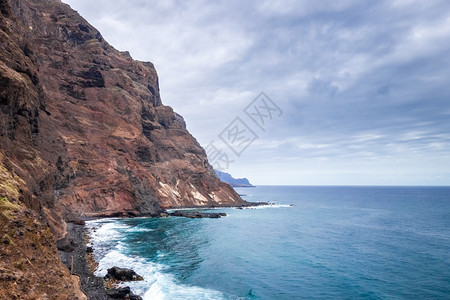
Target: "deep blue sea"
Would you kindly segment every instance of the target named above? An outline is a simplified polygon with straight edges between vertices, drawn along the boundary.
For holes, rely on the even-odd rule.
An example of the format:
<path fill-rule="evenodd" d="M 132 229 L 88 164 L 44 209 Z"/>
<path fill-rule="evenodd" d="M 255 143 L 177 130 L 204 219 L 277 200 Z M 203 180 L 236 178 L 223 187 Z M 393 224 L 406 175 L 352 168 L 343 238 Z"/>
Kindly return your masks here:
<path fill-rule="evenodd" d="M 293 186 L 263 186 L 254 188 L 237 188 L 247 201 L 267 201 L 278 205 L 253 209 L 219 209 L 228 215 L 220 219 L 191 219 L 175 217 L 163 218 L 105 219 L 88 222 L 96 259 L 99 263 L 97 275 L 105 276 L 107 267 L 117 266 L 131 268 L 144 277 L 144 281 L 125 284 L 145 299 L 450 299 L 450 187 L 315 187 Z"/>

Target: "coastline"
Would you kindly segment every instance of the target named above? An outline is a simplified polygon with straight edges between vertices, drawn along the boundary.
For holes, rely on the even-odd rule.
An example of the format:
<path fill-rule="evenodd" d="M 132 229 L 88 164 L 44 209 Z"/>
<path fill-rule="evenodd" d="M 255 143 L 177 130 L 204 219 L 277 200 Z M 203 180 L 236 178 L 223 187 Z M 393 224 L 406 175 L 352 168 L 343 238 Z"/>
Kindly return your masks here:
<path fill-rule="evenodd" d="M 81 224 L 69 221 L 67 223 L 67 232 L 72 240 L 73 251 L 69 252 L 58 250 L 58 254 L 62 262 L 70 271 L 72 267 L 72 257 L 73 259 L 73 267 L 72 274 L 78 277 L 80 283 L 81 291 L 86 295 L 87 299 L 106 300 L 114 299 L 107 294 L 108 289 L 105 280 L 101 277 L 95 276 L 92 271 L 92 263 L 97 264 L 93 257 L 89 258 L 89 253 L 87 252 L 88 236 L 88 232 L 86 226 Z M 193 210 L 197 209 L 202 210 L 210 210 L 226 208 L 233 208 L 237 209 L 250 208 L 254 208 L 262 206 L 270 206 L 272 203 L 260 202 L 247 202 L 242 205 L 227 205 L 204 207 L 206 206 L 192 207 L 165 208 L 165 213 L 158 217 L 168 217 L 171 211 L 180 210 Z M 115 215 L 113 216 L 107 216 L 89 217 L 83 218 L 84 221 L 107 218 L 108 220 L 119 217 Z M 159 218 L 154 216 L 126 216 L 122 215 L 118 218 L 129 218 L 150 217 Z"/>
<path fill-rule="evenodd" d="M 106 294 L 106 287 L 103 279 L 92 274 L 87 256 L 87 242 L 85 238 L 86 230 L 85 225 L 77 225 L 73 223 L 67 223 L 67 231 L 73 241 L 74 249 L 72 252 L 66 252 L 59 250 L 58 251 L 59 256 L 64 265 L 71 271 L 72 259 L 73 256 L 73 268 L 72 273 L 80 278 L 81 288 L 82 292 L 86 295 L 88 299 L 108 300 L 113 299 Z"/>
<path fill-rule="evenodd" d="M 212 205 L 210 206 L 188 206 L 168 207 L 164 207 L 165 212 L 173 210 L 188 210 L 186 209 L 193 210 L 197 209 L 200 210 L 220 209 L 227 208 L 234 208 L 238 209 L 243 208 L 248 208 L 261 206 L 265 206 L 273 204 L 274 203 L 264 202 L 247 202 L 246 200 L 246 202 L 239 205 L 231 204 Z"/>
<path fill-rule="evenodd" d="M 329 196 L 331 191 L 327 188 L 322 190 L 322 196 L 327 196 L 327 198 L 317 197 L 316 191 L 308 194 L 303 194 L 303 197 L 298 197 L 298 201 L 292 205 L 298 210 L 294 211 L 290 210 L 284 210 L 289 215 L 279 214 L 284 211 L 278 211 L 274 214 L 270 210 L 265 213 L 275 216 L 273 220 L 266 223 L 267 218 L 258 218 L 264 223 L 256 223 L 254 222 L 244 223 L 244 227 L 250 225 L 251 232 L 255 232 L 255 230 L 251 230 L 267 224 L 266 229 L 275 226 L 272 232 L 277 237 L 285 226 L 282 220 L 294 221 L 296 225 L 303 224 L 297 228 L 305 228 L 298 237 L 297 242 L 303 243 L 303 237 L 312 242 L 309 253 L 315 253 L 322 248 L 323 243 L 313 244 L 317 241 L 315 236 L 310 234 L 311 229 L 315 233 L 319 234 L 323 233 L 322 228 L 329 228 L 330 230 L 339 229 L 335 231 L 332 231 L 333 235 L 326 234 L 322 236 L 323 240 L 331 238 L 334 244 L 342 238 L 340 234 L 346 235 L 347 229 L 360 231 L 360 227 L 352 229 L 353 226 L 349 228 L 347 223 L 341 220 L 351 217 L 357 218 L 364 225 L 371 225 L 378 224 L 377 221 L 380 216 L 379 205 L 374 203 L 369 207 L 370 211 L 367 210 L 366 202 L 362 203 L 357 200 L 360 195 L 366 195 L 365 190 L 355 190 L 351 188 L 342 188 L 352 195 L 354 200 L 347 202 L 336 203 L 334 196 Z M 77 268 L 79 261 L 78 253 L 82 253 L 82 257 L 87 257 L 86 248 L 85 243 L 90 241 L 85 235 L 88 231 L 89 225 L 85 226 L 77 225 L 69 223 L 67 229 L 77 243 L 77 249 L 80 248 L 81 252 L 66 253 L 68 257 L 65 264 L 70 266 L 71 255 L 74 254 L 74 270 L 75 275 L 79 275 L 82 283 L 82 289 L 90 299 L 112 299 L 104 293 L 107 291 L 102 283 L 103 278 L 96 278 L 90 274 L 90 270 L 91 264 L 89 259 L 84 262 L 85 274 L 77 272 Z M 335 253 L 343 263 L 335 268 L 346 268 L 349 263 L 353 269 L 357 268 L 359 262 L 363 262 L 367 261 L 365 257 L 352 252 L 347 252 L 343 254 L 336 252 L 334 247 L 330 245 L 327 249 L 332 252 L 323 253 L 320 261 L 327 261 L 328 253 Z M 334 278 L 327 278 L 326 281 L 321 282 L 321 287 L 328 293 L 334 294 L 337 293 L 349 293 L 356 297 L 367 290 L 364 288 L 355 288 L 355 290 L 350 290 L 340 287 L 326 284 L 329 281 L 333 282 Z M 281 288 L 269 289 L 267 287 L 249 284 L 247 290 L 252 288 L 255 295 L 262 293 L 268 294 L 276 298 L 276 295 L 285 295 L 286 290 Z M 261 237 L 250 234 L 244 239 L 238 237 L 239 235 L 233 234 L 229 236 L 236 236 L 240 242 L 239 245 L 253 251 L 254 241 L 258 241 Z M 384 199 L 385 191 L 380 191 L 381 199 L 382 203 L 386 204 L 389 211 L 397 211 L 398 206 L 393 204 L 392 199 L 396 199 L 400 195 L 404 195 L 404 192 L 393 194 L 388 199 Z M 299 254 L 300 259 L 293 262 L 288 257 L 284 262 L 284 267 L 287 268 L 287 272 L 295 272 L 299 267 L 304 265 L 301 252 Z M 394 283 L 399 285 L 398 290 L 394 290 L 390 296 L 401 295 L 410 295 L 410 286 L 401 281 L 398 281 Z M 414 292 L 425 297 L 431 295 L 426 292 L 427 285 L 422 285 L 418 282 Z M 330 225 L 327 220 L 331 216 L 330 209 L 336 207 L 344 210 L 336 210 L 344 213 L 330 219 L 333 221 Z M 401 259 L 389 262 L 390 266 L 402 271 L 404 267 L 401 263 Z M 387 285 L 383 283 L 379 286 L 370 287 L 374 292 L 381 293 L 385 290 Z M 376 272 L 379 269 L 373 269 L 387 262 L 379 259 L 374 267 L 366 266 L 367 270 Z M 405 219 L 401 222 L 410 220 L 412 225 L 416 222 L 414 217 L 408 217 L 404 214 L 398 214 Z M 314 284 L 323 277 L 314 277 L 308 280 L 307 284 Z M 304 219 L 295 217 L 300 210 L 306 211 Z M 256 260 L 250 260 L 246 266 L 255 265 L 261 261 L 258 257 Z M 285 279 L 282 275 L 275 277 L 281 287 Z M 286 291 L 290 296 L 300 292 L 299 288 Z M 267 198 L 259 197 L 266 192 L 261 190 L 261 193 L 253 195 L 254 198 L 267 200 Z M 306 268 L 313 274 L 316 269 L 315 265 L 311 265 Z M 395 236 L 397 229 L 389 231 L 389 224 L 384 224 L 385 228 Z M 310 290 L 308 296 L 313 298 L 317 295 L 315 290 Z M 235 222 L 244 222 L 249 218 L 234 218 Z M 321 218 L 314 218 L 314 221 L 311 225 L 311 221 L 308 217 L 315 217 L 318 212 Z M 239 291 L 243 290 L 238 288 L 230 293 L 244 295 Z M 417 203 L 423 205 L 422 197 L 418 196 L 416 198 Z M 222 253 L 218 253 L 213 255 L 227 255 L 229 250 L 225 249 Z M 100 285 L 97 285 L 88 279 L 89 277 L 100 282 Z M 313 199 L 319 199 L 319 205 L 311 204 Z M 427 219 L 422 217 L 420 225 L 426 224 Z M 376 218 L 366 218 L 367 211 Z M 280 253 L 284 253 L 284 248 L 278 248 L 283 250 L 279 252 L 275 249 L 273 253 Z M 442 199 L 436 197 L 436 204 L 439 204 Z M 408 275 L 409 270 L 404 270 L 402 274 Z M 387 242 L 392 237 L 381 238 Z M 351 274 L 358 279 L 358 272 Z M 434 249 L 430 248 L 427 253 L 433 253 Z M 414 192 L 408 191 L 407 195 L 415 194 Z M 430 270 L 433 270 L 433 264 L 430 262 Z M 439 287 L 439 280 L 433 285 Z M 439 241 L 439 236 L 435 236 L 435 241 Z M 282 243 L 272 243 L 272 245 L 282 245 Z M 270 273 L 273 267 L 265 270 Z M 230 228 L 240 228 L 235 226 L 226 226 Z M 389 249 L 384 249 L 387 253 L 391 253 Z M 215 222 L 207 222 L 211 224 L 219 224 Z M 307 259 L 311 256 L 307 255 L 303 257 Z M 232 278 L 228 272 L 228 277 L 223 276 L 227 278 Z M 304 193 L 304 188 L 298 191 Z M 233 218 L 230 218 L 228 221 L 233 222 Z M 280 204 L 278 205 L 288 206 L 288 204 Z M 403 202 L 398 202 L 398 205 L 402 205 Z M 281 199 L 286 199 L 289 197 L 281 197 Z M 378 227 L 373 229 L 376 233 Z M 351 250 L 351 245 L 346 249 Z M 223 275 L 221 270 L 219 276 Z M 326 202 L 328 205 L 321 205 Z M 439 206 L 434 208 L 439 210 Z M 195 225 L 195 221 L 190 223 Z M 440 270 L 438 266 L 435 270 Z M 226 222 L 228 225 L 233 223 Z M 371 242 L 370 238 L 366 241 Z M 432 246 L 431 241 L 428 245 Z M 429 212 L 435 212 L 433 209 Z M 97 218 L 88 218 L 91 220 Z M 377 191 L 378 187 L 373 190 Z M 263 261 L 271 261 L 267 259 Z M 305 206 L 308 209 L 304 210 Z M 358 208 L 355 212 L 355 207 Z M 245 289 L 248 286 L 244 285 Z M 285 217 L 290 215 L 292 217 Z M 365 228 L 371 228 L 366 226 Z M 335 234 L 339 234 L 337 237 Z M 215 249 L 221 249 L 216 247 Z M 185 285 L 180 286 L 185 287 Z"/>

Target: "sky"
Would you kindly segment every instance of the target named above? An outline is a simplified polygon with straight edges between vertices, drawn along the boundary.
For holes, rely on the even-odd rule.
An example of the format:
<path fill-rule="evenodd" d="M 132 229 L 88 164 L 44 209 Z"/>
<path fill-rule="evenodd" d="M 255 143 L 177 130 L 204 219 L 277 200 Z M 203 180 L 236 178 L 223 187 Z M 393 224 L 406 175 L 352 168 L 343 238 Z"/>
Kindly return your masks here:
<path fill-rule="evenodd" d="M 326 1 L 286 0 L 282 1 L 130 0 L 63 0 L 99 30 L 107 41 L 117 49 L 130 52 L 134 59 L 153 62 L 158 72 L 162 101 L 184 117 L 189 130 L 207 151 L 210 163 L 235 177 L 247 177 L 253 184 L 262 185 L 450 185 L 450 1 L 413 1 L 409 0 L 375 1 Z"/>

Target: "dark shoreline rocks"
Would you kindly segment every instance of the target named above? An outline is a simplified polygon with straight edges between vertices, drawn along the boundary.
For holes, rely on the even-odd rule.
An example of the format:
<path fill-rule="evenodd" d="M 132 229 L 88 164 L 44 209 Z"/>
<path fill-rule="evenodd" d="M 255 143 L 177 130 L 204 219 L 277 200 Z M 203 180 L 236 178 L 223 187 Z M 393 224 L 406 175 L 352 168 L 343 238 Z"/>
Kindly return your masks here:
<path fill-rule="evenodd" d="M 169 210 L 179 210 L 183 209 L 188 210 L 197 210 L 195 209 L 204 210 L 212 209 L 239 208 L 245 208 L 249 207 L 262 206 L 269 205 L 272 203 L 266 202 L 245 202 L 245 203 L 238 205 L 219 205 L 199 206 L 179 206 L 177 207 L 169 206 L 164 209 Z"/>
<path fill-rule="evenodd" d="M 57 249 L 61 251 L 68 252 L 73 252 L 76 245 L 75 244 L 69 233 L 67 234 L 66 234 L 64 238 L 61 239 L 56 241 Z"/>
<path fill-rule="evenodd" d="M 209 213 L 194 211 L 175 211 L 171 213 L 168 214 L 171 216 L 181 217 L 192 218 L 221 218 L 222 216 L 226 216 L 226 214 L 224 213 Z"/>
<path fill-rule="evenodd" d="M 249 208 L 257 206 L 261 206 L 270 205 L 270 203 L 266 202 L 246 202 L 246 203 L 238 206 L 222 205 L 218 206 L 212 205 L 209 207 L 179 207 L 179 209 L 187 209 L 185 210 L 176 210 L 169 213 L 168 216 L 184 217 L 189 218 L 220 218 L 227 215 L 225 213 L 203 212 L 196 211 L 195 209 L 206 209 L 229 208 L 234 208 L 238 209 Z M 165 217 L 167 214 L 164 214 Z"/>
<path fill-rule="evenodd" d="M 85 233 L 86 233 L 84 225 L 78 225 L 74 222 L 71 222 L 67 224 L 67 234 L 64 243 L 69 242 L 73 248 L 71 252 L 59 250 L 58 253 L 62 261 L 71 272 L 80 278 L 81 289 L 88 299 L 103 300 L 119 299 L 142 300 L 140 296 L 133 294 L 129 287 L 111 288 L 107 288 L 106 283 L 104 278 L 96 276 L 91 272 L 87 256 L 88 254 L 93 252 L 93 248 L 86 245 Z M 136 274 L 133 270 L 114 267 L 108 270 L 110 275 L 112 271 L 117 277 L 112 280 L 127 281 L 132 281 L 143 280 L 142 276 Z M 71 270 L 72 266 L 72 258 L 73 260 L 73 270 Z"/>
<path fill-rule="evenodd" d="M 142 281 L 143 277 L 137 274 L 134 270 L 125 268 L 121 268 L 115 266 L 107 270 L 107 275 L 103 278 L 107 279 L 111 279 L 121 281 Z"/>
<path fill-rule="evenodd" d="M 67 227 L 68 235 L 71 237 L 74 248 L 72 252 L 58 251 L 58 253 L 64 265 L 75 275 L 79 276 L 81 285 L 81 289 L 88 299 L 103 300 L 109 300 L 114 299 L 107 294 L 105 283 L 102 277 L 97 277 L 91 273 L 87 257 L 87 249 L 86 242 L 84 237 L 85 229 L 84 225 L 77 225 L 74 223 L 67 223 Z M 73 257 L 73 270 L 71 270 L 72 262 Z"/>
<path fill-rule="evenodd" d="M 107 289 L 104 278 L 93 275 L 91 271 L 89 262 L 88 255 L 92 255 L 93 248 L 86 245 L 87 241 L 85 236 L 86 232 L 84 221 L 98 219 L 95 217 L 91 217 L 82 219 L 70 218 L 67 224 L 67 233 L 64 239 L 58 241 L 59 245 L 58 253 L 64 265 L 75 275 L 79 276 L 81 285 L 81 289 L 88 299 L 102 300 L 121 299 L 132 299 L 136 300 L 143 299 L 139 296 L 135 295 L 130 291 L 128 294 L 129 287 Z M 227 215 L 224 213 L 207 213 L 189 210 L 184 211 L 176 211 L 169 213 L 164 212 L 160 217 L 175 216 L 191 218 L 219 218 Z M 239 208 L 244 208 L 253 206 L 266 205 L 269 203 L 257 202 L 259 203 L 248 203 L 238 206 L 221 206 L 224 208 L 230 207 Z M 72 264 L 73 257 L 73 270 L 71 270 Z M 205 207 L 200 207 L 203 209 L 209 209 Z M 119 298 L 125 295 L 126 298 Z M 216 207 L 208 207 L 211 208 L 218 208 Z M 66 251 L 71 249 L 71 252 Z"/>
<path fill-rule="evenodd" d="M 106 294 L 110 297 L 114 299 L 123 299 L 138 300 L 142 300 L 142 298 L 140 296 L 134 295 L 131 291 L 129 287 L 125 287 L 121 288 L 107 289 Z"/>

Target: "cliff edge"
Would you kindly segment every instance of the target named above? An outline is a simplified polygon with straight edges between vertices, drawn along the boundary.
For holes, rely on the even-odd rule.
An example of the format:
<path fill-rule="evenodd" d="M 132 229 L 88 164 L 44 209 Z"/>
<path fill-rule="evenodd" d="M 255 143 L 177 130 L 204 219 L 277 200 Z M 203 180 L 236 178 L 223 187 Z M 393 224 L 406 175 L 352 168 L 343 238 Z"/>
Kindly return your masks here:
<path fill-rule="evenodd" d="M 0 0 L 0 218 L 2 225 L 0 236 L 5 242 L 0 249 L 0 290 L 11 285 L 32 264 L 32 270 L 38 270 L 39 263 L 33 266 L 34 247 L 45 249 L 47 263 L 52 269 L 61 270 L 60 276 L 65 285 L 53 284 L 57 290 L 66 285 L 66 291 L 46 289 L 51 283 L 45 283 L 36 295 L 60 295 L 59 299 L 66 299 L 76 285 L 57 257 L 53 242 L 66 234 L 65 220 L 89 216 L 134 216 L 141 215 L 158 216 L 165 208 L 193 206 L 231 206 L 245 203 L 228 184 L 221 182 L 208 162 L 205 151 L 186 129 L 183 118 L 161 102 L 157 74 L 152 64 L 133 60 L 128 52 L 117 51 L 104 40 L 101 34 L 67 5 L 58 0 Z M 21 245 L 30 251 L 23 254 L 22 271 L 3 258 L 10 257 L 10 262 L 14 262 L 14 250 Z M 39 286 L 40 271 L 34 271 L 35 277 L 30 275 L 28 286 Z M 16 286 L 18 298 L 27 297 L 24 288 Z M 36 224 L 33 235 L 27 236 L 29 224 Z"/>

